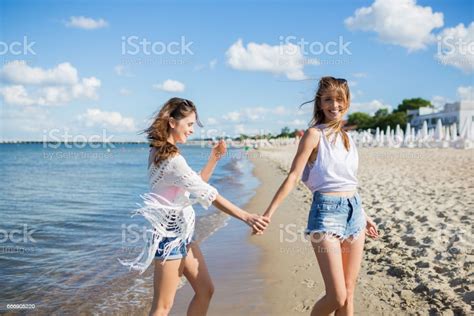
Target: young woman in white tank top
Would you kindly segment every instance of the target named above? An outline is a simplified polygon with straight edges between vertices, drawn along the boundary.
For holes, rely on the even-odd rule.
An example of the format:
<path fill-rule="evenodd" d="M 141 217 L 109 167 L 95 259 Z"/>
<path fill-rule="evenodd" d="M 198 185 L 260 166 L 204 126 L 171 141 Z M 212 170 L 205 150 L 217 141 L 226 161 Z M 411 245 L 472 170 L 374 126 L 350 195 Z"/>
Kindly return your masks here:
<path fill-rule="evenodd" d="M 319 82 L 318 89 L 314 100 L 314 109 L 311 127 L 307 130 L 302 138 L 288 175 L 282 184 L 264 214 L 270 219 L 278 207 L 293 189 L 301 176 L 303 181 L 313 193 L 313 200 L 309 214 L 306 232 L 310 237 L 325 284 L 326 293 L 314 305 L 311 315 L 328 315 L 335 311 L 337 315 L 354 315 L 354 292 L 363 254 L 365 235 L 375 239 L 378 235 L 377 226 L 365 213 L 362 207 L 360 196 L 357 192 L 357 181 L 358 155 L 356 146 L 349 134 L 342 130 L 342 118 L 348 111 L 350 103 L 350 94 L 347 80 L 324 76 Z"/>

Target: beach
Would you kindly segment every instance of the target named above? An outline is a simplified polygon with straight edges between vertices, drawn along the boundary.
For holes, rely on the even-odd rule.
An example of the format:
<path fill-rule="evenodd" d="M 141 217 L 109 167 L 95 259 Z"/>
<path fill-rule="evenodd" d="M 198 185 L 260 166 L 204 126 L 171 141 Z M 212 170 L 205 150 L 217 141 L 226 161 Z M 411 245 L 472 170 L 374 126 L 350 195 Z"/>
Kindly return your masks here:
<path fill-rule="evenodd" d="M 138 196 L 146 189 L 145 146 L 131 145 L 114 149 L 103 162 L 96 157 L 104 150 L 80 150 L 88 156 L 75 162 L 65 159 L 40 159 L 47 150 L 38 145 L 10 145 L 15 147 L 3 152 L 3 170 L 6 177 L 12 179 L 13 187 L 1 202 L 12 210 L 7 214 L 15 230 L 24 222 L 35 240 L 11 245 L 35 250 L 27 253 L 4 253 L 1 258 L 6 282 L 3 289 L 3 302 L 35 304 L 35 314 L 79 313 L 83 314 L 148 315 L 153 294 L 153 266 L 142 275 L 129 272 L 116 262 L 117 257 L 132 256 L 142 244 L 140 240 L 123 241 L 124 225 L 143 225 L 143 219 L 129 219 L 132 207 Z M 355 295 L 355 310 L 357 315 L 472 315 L 473 289 L 472 215 L 474 207 L 474 154 L 473 150 L 369 148 L 359 149 L 359 190 L 365 210 L 379 226 L 380 237 L 376 240 L 366 238 L 364 257 Z M 312 247 L 303 236 L 312 196 L 301 182 L 276 212 L 267 231 L 262 236 L 251 236 L 247 225 L 212 208 L 207 211 L 197 208 L 196 232 L 216 289 L 208 315 L 308 315 L 314 303 L 324 292 L 324 285 Z M 262 214 L 286 175 L 296 151 L 295 144 L 247 151 L 236 150 L 219 165 L 211 182 L 225 196 L 249 212 Z M 185 281 L 177 293 L 171 315 L 184 315 L 193 294 L 191 286 Z M 191 147 L 184 149 L 192 166 L 198 171 L 202 155 L 208 150 Z M 27 176 L 33 176 L 39 184 L 21 200 L 13 190 L 27 182 Z M 53 191 L 64 195 L 74 184 L 85 189 L 60 201 L 49 193 Z M 110 179 L 110 170 L 114 171 L 114 185 L 109 185 L 110 194 L 94 193 Z M 75 170 L 79 183 L 71 182 L 70 178 L 58 176 L 65 170 Z M 33 160 L 45 164 L 34 173 L 18 168 L 32 165 Z M 40 208 L 34 202 L 33 196 L 41 196 L 48 209 Z M 95 167 L 94 172 L 87 172 L 72 163 Z M 25 269 L 35 271 L 36 275 L 19 273 Z M 50 171 L 58 174 L 54 181 L 49 177 Z"/>
<path fill-rule="evenodd" d="M 401 314 L 420 315 L 472 315 L 473 287 L 472 218 L 474 207 L 474 152 L 470 150 L 442 149 L 359 148 L 359 190 L 366 213 L 378 224 L 380 237 L 376 240 L 366 237 L 364 256 L 355 295 L 355 312 L 359 315 L 397 315 Z M 264 235 L 250 238 L 250 242 L 260 247 L 262 259 L 258 268 L 264 279 L 264 299 L 269 315 L 304 315 L 309 313 L 314 303 L 324 292 L 324 285 L 312 247 L 303 234 L 312 197 L 310 192 L 301 182 L 276 212 L 269 228 Z M 296 150 L 294 146 L 259 149 L 248 156 L 255 165 L 254 173 L 262 183 L 249 205 L 250 210 L 263 212 L 286 175 Z"/>

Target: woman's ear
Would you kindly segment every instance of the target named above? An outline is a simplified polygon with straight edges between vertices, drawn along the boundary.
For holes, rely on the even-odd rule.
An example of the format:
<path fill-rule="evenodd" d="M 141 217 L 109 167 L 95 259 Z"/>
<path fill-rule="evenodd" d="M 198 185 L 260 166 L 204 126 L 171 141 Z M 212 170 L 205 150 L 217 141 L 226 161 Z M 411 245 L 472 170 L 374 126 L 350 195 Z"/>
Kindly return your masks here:
<path fill-rule="evenodd" d="M 175 128 L 176 126 L 176 120 L 172 117 L 170 117 L 169 120 L 169 125 L 171 128 Z"/>

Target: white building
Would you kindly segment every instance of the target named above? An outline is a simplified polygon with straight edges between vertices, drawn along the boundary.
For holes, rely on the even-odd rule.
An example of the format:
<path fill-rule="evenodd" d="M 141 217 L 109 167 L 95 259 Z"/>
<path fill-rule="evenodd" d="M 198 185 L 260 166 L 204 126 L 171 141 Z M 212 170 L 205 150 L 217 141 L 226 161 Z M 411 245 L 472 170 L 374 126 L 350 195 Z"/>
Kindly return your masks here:
<path fill-rule="evenodd" d="M 408 110 L 407 113 L 411 126 L 417 129 L 421 128 L 424 121 L 427 121 L 428 128 L 435 128 L 438 120 L 440 118 L 443 125 L 450 125 L 456 123 L 458 127 L 458 133 L 464 130 L 465 126 L 471 127 L 471 122 L 474 121 L 474 101 L 462 101 L 458 102 L 445 104 L 444 109 L 440 111 L 436 111 L 435 109 L 422 107 L 422 108 L 415 110 Z"/>

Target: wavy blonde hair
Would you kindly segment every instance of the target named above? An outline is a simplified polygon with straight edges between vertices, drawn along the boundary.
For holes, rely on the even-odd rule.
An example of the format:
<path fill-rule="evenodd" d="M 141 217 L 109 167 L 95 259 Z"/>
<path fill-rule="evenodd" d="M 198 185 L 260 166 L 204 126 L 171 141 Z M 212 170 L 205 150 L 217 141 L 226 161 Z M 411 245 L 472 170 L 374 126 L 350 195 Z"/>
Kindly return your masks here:
<path fill-rule="evenodd" d="M 346 114 L 349 109 L 350 103 L 350 93 L 348 84 L 346 80 L 341 78 L 337 78 L 326 76 L 321 78 L 318 84 L 318 88 L 315 96 L 313 100 L 304 103 L 302 104 L 313 103 L 314 104 L 313 111 L 313 116 L 310 122 L 310 126 L 321 124 L 325 121 L 325 116 L 323 111 L 321 108 L 322 101 L 321 100 L 323 95 L 328 94 L 335 94 L 342 99 L 344 104 L 342 111 L 342 115 Z M 350 146 L 349 138 L 347 134 L 343 129 L 343 119 L 339 120 L 333 120 L 326 124 L 329 129 L 328 136 L 335 134 L 333 142 L 334 143 L 338 133 L 341 135 L 345 149 L 349 152 Z"/>
<path fill-rule="evenodd" d="M 192 101 L 185 99 L 175 97 L 168 100 L 161 108 L 152 120 L 152 124 L 146 129 L 143 132 L 147 134 L 147 138 L 151 147 L 155 148 L 153 160 L 154 164 L 158 164 L 164 160 L 179 153 L 179 150 L 177 146 L 168 142 L 167 140 L 169 136 L 170 127 L 169 122 L 171 118 L 173 118 L 178 121 L 195 112 L 197 125 L 201 127 L 203 126 L 199 120 L 196 107 Z"/>

